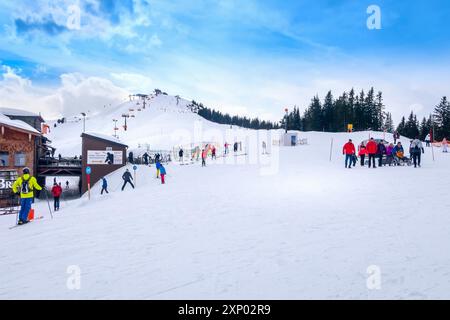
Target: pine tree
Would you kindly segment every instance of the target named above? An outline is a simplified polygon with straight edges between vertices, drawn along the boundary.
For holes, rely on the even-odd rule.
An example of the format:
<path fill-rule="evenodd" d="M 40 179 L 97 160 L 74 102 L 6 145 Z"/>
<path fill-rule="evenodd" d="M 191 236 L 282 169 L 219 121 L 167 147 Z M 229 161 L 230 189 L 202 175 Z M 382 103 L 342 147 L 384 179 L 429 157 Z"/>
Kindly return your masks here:
<path fill-rule="evenodd" d="M 444 96 L 439 104 L 435 108 L 433 120 L 434 120 L 436 139 L 441 140 L 444 138 L 450 138 L 450 104 L 448 101 L 446 96 Z"/>
<path fill-rule="evenodd" d="M 389 113 L 389 112 L 385 114 L 385 119 L 383 129 L 384 130 L 387 132 L 392 133 L 394 132 L 394 124 L 391 113 Z"/>
<path fill-rule="evenodd" d="M 324 100 L 323 107 L 323 130 L 327 132 L 335 131 L 335 126 L 333 122 L 334 109 L 334 105 L 333 98 L 331 91 L 329 91 L 326 96 Z"/>

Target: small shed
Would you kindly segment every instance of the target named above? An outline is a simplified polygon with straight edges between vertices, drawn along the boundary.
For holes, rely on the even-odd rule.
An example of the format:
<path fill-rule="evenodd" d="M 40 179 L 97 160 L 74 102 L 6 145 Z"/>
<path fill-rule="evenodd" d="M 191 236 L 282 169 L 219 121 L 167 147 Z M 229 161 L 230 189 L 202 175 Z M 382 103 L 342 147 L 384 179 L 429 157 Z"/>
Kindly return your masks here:
<path fill-rule="evenodd" d="M 294 146 L 298 145 L 299 141 L 298 136 L 298 132 L 294 131 L 287 131 L 289 132 L 285 132 L 283 136 L 283 145 L 286 146 Z"/>
<path fill-rule="evenodd" d="M 107 175 L 125 166 L 127 157 L 126 156 L 128 147 L 115 137 L 96 133 L 84 133 L 81 135 L 82 139 L 82 195 L 88 190 L 86 175 L 86 168 L 90 167 L 92 171 L 91 176 L 91 184 L 93 185 Z"/>

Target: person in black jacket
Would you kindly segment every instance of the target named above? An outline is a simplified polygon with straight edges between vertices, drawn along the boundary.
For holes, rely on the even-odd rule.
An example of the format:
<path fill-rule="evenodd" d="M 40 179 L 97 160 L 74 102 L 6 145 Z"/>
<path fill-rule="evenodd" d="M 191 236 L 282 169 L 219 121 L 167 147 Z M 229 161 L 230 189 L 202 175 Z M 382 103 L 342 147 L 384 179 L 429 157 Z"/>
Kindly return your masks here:
<path fill-rule="evenodd" d="M 132 182 L 133 178 L 128 168 L 124 174 L 123 174 L 122 178 L 124 181 L 124 183 L 122 187 L 122 190 L 123 192 L 128 182 L 132 187 L 133 189 L 135 188 L 133 183 Z"/>
<path fill-rule="evenodd" d="M 377 155 L 379 159 L 379 166 L 380 168 L 383 164 L 382 159 L 383 161 L 383 157 L 386 153 L 386 147 L 383 142 L 384 141 L 380 141 L 377 148 Z"/>

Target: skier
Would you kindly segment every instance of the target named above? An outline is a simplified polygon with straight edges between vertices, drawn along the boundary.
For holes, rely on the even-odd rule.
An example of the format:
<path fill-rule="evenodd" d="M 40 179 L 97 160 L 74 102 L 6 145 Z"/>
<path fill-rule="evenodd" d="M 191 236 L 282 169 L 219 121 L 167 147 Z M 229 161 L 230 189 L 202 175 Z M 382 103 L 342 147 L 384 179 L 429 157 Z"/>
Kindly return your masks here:
<path fill-rule="evenodd" d="M 160 177 L 160 169 L 162 165 L 161 164 L 159 160 L 158 159 L 155 165 L 156 167 L 156 178 L 159 179 Z"/>
<path fill-rule="evenodd" d="M 108 195 L 109 194 L 108 189 L 108 183 L 105 177 L 103 177 L 102 180 L 102 185 L 101 194 L 102 196 L 105 191 Z"/>
<path fill-rule="evenodd" d="M 233 150 L 234 148 L 234 152 L 235 154 L 238 150 L 238 144 L 236 141 L 234 144 Z"/>
<path fill-rule="evenodd" d="M 227 142 L 225 142 L 224 147 L 224 154 L 227 155 L 229 150 L 228 151 L 229 145 Z"/>
<path fill-rule="evenodd" d="M 146 151 L 143 156 L 144 162 L 145 165 L 149 165 L 149 155 Z"/>
<path fill-rule="evenodd" d="M 130 169 L 126 169 L 125 173 L 123 174 L 122 178 L 124 181 L 124 183 L 122 187 L 122 191 L 124 191 L 125 187 L 127 184 L 128 183 L 132 186 L 133 190 L 135 188 L 133 183 L 132 182 L 133 178 L 129 170 Z"/>
<path fill-rule="evenodd" d="M 59 185 L 55 182 L 52 188 L 51 192 L 54 199 L 54 211 L 59 211 L 60 207 L 60 198 L 63 191 L 61 187 L 61 185 Z"/>
<path fill-rule="evenodd" d="M 211 155 L 212 159 L 216 159 L 216 150 L 215 146 L 213 146 L 211 151 Z"/>
<path fill-rule="evenodd" d="M 353 156 L 355 153 L 355 147 L 351 139 L 349 139 L 349 141 L 344 145 L 343 150 L 343 155 L 345 155 L 345 168 L 347 168 L 351 169 L 352 164 L 353 160 Z"/>
<path fill-rule="evenodd" d="M 66 189 L 69 189 L 69 181 L 66 181 Z"/>
<path fill-rule="evenodd" d="M 425 139 L 426 145 L 426 147 L 430 147 L 431 141 L 431 135 L 432 134 L 428 133 Z"/>
<path fill-rule="evenodd" d="M 443 151 L 444 153 L 448 153 L 448 143 L 446 138 L 444 138 L 442 142 Z"/>
<path fill-rule="evenodd" d="M 413 157 L 414 167 L 417 168 L 417 166 L 421 167 L 421 154 L 424 153 L 424 149 L 421 141 L 420 141 L 417 136 L 416 139 L 413 140 L 410 147 L 412 156 Z"/>
<path fill-rule="evenodd" d="M 386 155 L 386 146 L 385 146 L 383 141 L 380 141 L 377 147 L 377 156 L 379 157 L 378 166 L 381 167 L 383 166 L 383 156 Z"/>
<path fill-rule="evenodd" d="M 28 215 L 31 209 L 34 196 L 34 189 L 38 190 L 42 190 L 41 186 L 39 186 L 35 177 L 31 176 L 29 167 L 25 167 L 23 170 L 23 175 L 17 179 L 14 183 L 12 187 L 13 192 L 20 195 L 20 205 L 21 205 L 18 224 L 20 225 L 24 224 L 28 222 Z"/>
<path fill-rule="evenodd" d="M 180 162 L 184 162 L 183 161 L 184 150 L 181 148 L 180 147 L 179 154 L 178 153 Z"/>
<path fill-rule="evenodd" d="M 266 143 L 264 140 L 262 143 L 263 154 L 264 156 L 267 152 L 266 151 Z"/>
<path fill-rule="evenodd" d="M 165 167 L 161 164 L 160 165 L 160 169 L 161 183 L 164 184 L 165 184 L 165 179 L 166 171 Z"/>
<path fill-rule="evenodd" d="M 206 167 L 206 164 L 207 152 L 204 148 L 201 153 L 202 161 L 202 167 Z"/>
<path fill-rule="evenodd" d="M 129 152 L 128 161 L 129 163 L 134 164 L 134 156 L 133 152 Z"/>
<path fill-rule="evenodd" d="M 375 159 L 378 147 L 376 142 L 375 142 L 374 138 L 371 138 L 367 144 L 366 146 L 369 159 L 369 167 L 370 169 L 373 164 L 373 168 L 376 168 L 375 161 Z"/>
<path fill-rule="evenodd" d="M 365 164 L 365 158 L 367 154 L 367 150 L 365 144 L 364 146 L 364 142 L 361 142 L 361 143 L 358 148 L 359 149 L 358 154 L 360 158 L 361 161 L 360 162 L 361 166 L 364 166 Z"/>

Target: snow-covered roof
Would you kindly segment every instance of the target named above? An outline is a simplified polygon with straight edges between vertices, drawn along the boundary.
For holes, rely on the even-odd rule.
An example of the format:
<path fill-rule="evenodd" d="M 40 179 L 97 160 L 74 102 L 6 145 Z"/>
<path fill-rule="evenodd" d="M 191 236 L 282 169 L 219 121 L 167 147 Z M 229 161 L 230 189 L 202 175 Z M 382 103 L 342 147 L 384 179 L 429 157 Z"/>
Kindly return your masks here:
<path fill-rule="evenodd" d="M 111 142 L 122 145 L 127 146 L 127 145 L 122 142 L 117 138 L 116 137 L 98 133 L 92 132 L 86 132 L 88 133 L 83 133 L 82 136 L 86 135 L 87 136 L 93 137 L 99 139 Z"/>
<path fill-rule="evenodd" d="M 35 113 L 24 110 L 11 108 L 6 108 L 0 107 L 0 113 L 1 113 L 8 116 L 17 116 L 36 117 L 41 117 L 40 115 Z"/>
<path fill-rule="evenodd" d="M 22 130 L 35 134 L 40 135 L 41 133 L 31 126 L 24 122 L 19 120 L 12 120 L 4 114 L 0 113 L 0 125 L 4 125 Z"/>

